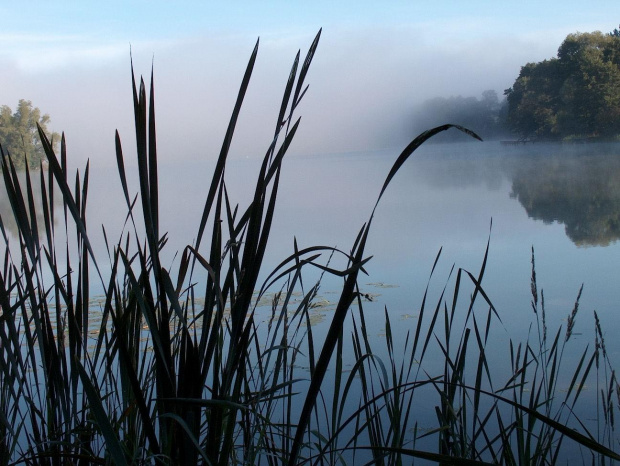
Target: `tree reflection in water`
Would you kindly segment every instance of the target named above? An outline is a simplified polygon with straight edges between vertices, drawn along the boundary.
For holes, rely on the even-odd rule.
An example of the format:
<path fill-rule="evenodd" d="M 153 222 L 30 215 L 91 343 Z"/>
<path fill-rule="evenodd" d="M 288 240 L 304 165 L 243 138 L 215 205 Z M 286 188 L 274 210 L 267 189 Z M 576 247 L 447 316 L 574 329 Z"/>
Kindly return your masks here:
<path fill-rule="evenodd" d="M 589 155 L 556 154 L 547 156 L 531 156 L 525 157 L 513 167 L 511 197 L 517 199 L 525 209 L 529 217 L 547 223 L 558 222 L 564 225 L 567 236 L 578 246 L 605 246 L 620 239 L 620 157 L 616 154 Z"/>

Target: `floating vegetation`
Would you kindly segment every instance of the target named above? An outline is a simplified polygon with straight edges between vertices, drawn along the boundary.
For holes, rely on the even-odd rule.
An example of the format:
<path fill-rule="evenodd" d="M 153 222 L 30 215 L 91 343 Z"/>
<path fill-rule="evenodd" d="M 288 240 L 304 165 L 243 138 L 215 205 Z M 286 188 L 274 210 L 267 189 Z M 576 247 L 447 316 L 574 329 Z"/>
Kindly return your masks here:
<path fill-rule="evenodd" d="M 393 284 L 386 284 L 382 282 L 377 282 L 373 283 L 367 283 L 367 286 L 371 286 L 377 288 L 381 288 L 385 289 L 390 288 L 395 288 L 399 287 L 399 285 Z"/>

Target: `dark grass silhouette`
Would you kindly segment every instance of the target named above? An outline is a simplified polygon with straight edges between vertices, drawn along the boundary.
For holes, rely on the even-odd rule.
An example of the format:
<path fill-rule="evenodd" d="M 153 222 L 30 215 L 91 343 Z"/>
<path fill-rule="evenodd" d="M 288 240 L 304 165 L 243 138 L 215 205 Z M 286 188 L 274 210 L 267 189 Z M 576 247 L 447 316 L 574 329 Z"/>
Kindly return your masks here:
<path fill-rule="evenodd" d="M 244 208 L 230 205 L 225 179 L 227 156 L 255 62 L 259 43 L 252 52 L 214 171 L 194 244 L 186 246 L 174 275 L 159 260 L 168 238 L 159 229 L 159 197 L 153 75 L 147 100 L 145 81 L 132 78 L 140 197 L 129 194 L 120 135 L 116 133 L 116 157 L 126 205 L 126 227 L 114 244 L 104 230 L 108 263 L 94 256 L 86 218 L 89 166 L 70 188 L 64 134 L 59 158 L 44 134 L 40 132 L 50 171 L 28 172 L 23 187 L 10 155 L 2 151 L 2 173 L 20 236 L 13 245 L 1 222 L 0 227 L 6 246 L 0 277 L 0 464 L 61 464 L 320 464 L 353 463 L 400 464 L 416 458 L 447 464 L 539 464 L 555 462 L 564 443 L 576 441 L 588 452 L 585 459 L 620 458 L 613 450 L 613 398 L 618 384 L 606 354 L 599 320 L 595 352 L 584 351 L 563 400 L 557 389 L 564 348 L 571 336 L 579 298 L 563 339 L 560 330 L 548 341 L 543 302 L 539 302 L 532 254 L 532 306 L 538 327 L 538 341 L 511 344 L 506 359 L 513 375 L 505 382 L 494 380 L 486 356 L 488 336 L 499 316 L 481 285 L 489 247 L 478 275 L 458 269 L 451 304 L 445 294 L 449 283 L 432 306 L 425 292 L 414 333 L 395 343 L 389 313 L 385 310 L 387 358 L 374 353 L 364 318 L 364 300 L 356 282 L 368 259 L 365 249 L 376 207 L 400 167 L 429 138 L 452 127 L 478 139 L 468 129 L 446 124 L 420 134 L 400 153 L 387 177 L 369 218 L 349 252 L 326 246 L 297 248 L 270 273 L 264 283 L 258 283 L 275 209 L 282 163 L 301 121 L 294 113 L 307 90 L 306 77 L 320 38 L 320 30 L 302 63 L 297 53 L 284 92 L 271 144 L 266 150 L 251 203 Z M 324 340 L 313 335 L 310 312 L 321 282 L 308 286 L 302 279 L 309 266 L 343 278 L 340 296 Z M 602 432 L 595 438 L 570 414 L 593 367 L 604 373 Z M 419 430 L 415 396 L 422 391 L 436 395 L 437 427 Z M 258 301 L 272 295 L 269 325 L 260 330 L 256 320 Z M 431 371 L 423 365 L 432 346 L 441 353 L 444 366 Z M 105 290 L 103 301 L 94 306 L 90 295 L 93 282 Z M 343 368 L 343 353 L 353 352 L 356 362 L 349 373 Z M 41 183 L 40 208 L 33 193 L 33 183 Z M 455 325 L 455 314 L 465 312 L 465 326 Z M 437 449 L 416 448 L 431 437 Z M 339 269 L 330 265 L 336 256 L 347 264 Z M 63 210 L 54 212 L 55 197 L 61 197 Z M 465 289 L 472 289 L 469 298 L 462 298 Z M 302 298 L 294 301 L 293 294 L 301 291 Z"/>

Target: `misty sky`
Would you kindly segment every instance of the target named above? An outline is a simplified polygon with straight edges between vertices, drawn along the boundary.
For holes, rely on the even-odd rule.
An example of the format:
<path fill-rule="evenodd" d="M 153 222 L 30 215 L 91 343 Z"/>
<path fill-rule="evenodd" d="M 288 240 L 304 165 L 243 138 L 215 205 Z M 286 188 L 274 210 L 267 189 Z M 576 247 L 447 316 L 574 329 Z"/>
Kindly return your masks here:
<path fill-rule="evenodd" d="M 304 54 L 320 27 L 324 32 L 308 78 L 309 90 L 300 109 L 302 124 L 292 148 L 294 153 L 339 152 L 391 147 L 399 149 L 415 136 L 410 130 L 414 105 L 430 97 L 455 95 L 478 96 L 486 89 L 502 90 L 511 86 L 523 64 L 552 57 L 568 32 L 610 31 L 620 24 L 620 1 L 583 1 L 400 1 L 227 2 L 171 2 L 166 1 L 96 2 L 4 2 L 0 7 L 2 26 L 0 33 L 0 102 L 14 109 L 20 97 L 30 100 L 52 117 L 51 129 L 66 132 L 70 160 L 79 165 L 89 157 L 96 164 L 114 164 L 114 130 L 118 128 L 127 154 L 134 150 L 129 52 L 131 45 L 136 73 L 148 77 L 152 61 L 155 71 L 158 147 L 163 160 L 216 157 L 245 67 L 256 40 L 260 36 L 258 60 L 232 148 L 234 158 L 262 156 L 270 141 L 282 91 L 297 49 Z"/>

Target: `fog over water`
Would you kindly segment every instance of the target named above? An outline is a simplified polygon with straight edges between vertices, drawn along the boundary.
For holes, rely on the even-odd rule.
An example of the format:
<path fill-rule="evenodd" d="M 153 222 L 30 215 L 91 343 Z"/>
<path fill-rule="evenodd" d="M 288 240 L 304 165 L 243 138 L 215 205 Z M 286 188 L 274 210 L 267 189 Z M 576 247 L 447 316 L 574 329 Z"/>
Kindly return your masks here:
<path fill-rule="evenodd" d="M 483 20 L 454 20 L 442 23 L 431 21 L 399 26 L 361 26 L 333 25 L 325 27 L 307 82 L 311 85 L 297 114 L 304 117 L 291 152 L 301 154 L 342 152 L 404 146 L 412 137 L 413 116 L 416 105 L 430 97 L 455 95 L 478 96 L 486 89 L 494 89 L 501 95 L 513 82 L 523 64 L 554 56 L 563 38 L 576 28 L 571 24 L 536 33 L 522 33 L 483 28 Z M 153 63 L 155 72 L 158 143 L 162 160 L 213 158 L 217 155 L 246 65 L 257 37 L 261 36 L 258 58 L 230 155 L 239 158 L 262 156 L 271 138 L 282 93 L 296 51 L 301 48 L 303 58 L 320 24 L 286 32 L 202 33 L 169 40 L 138 40 L 131 43 L 136 74 L 148 76 Z M 45 42 L 43 37 L 16 36 L 4 37 L 7 47 L 0 48 L 4 67 L 0 79 L 0 103 L 14 107 L 20 98 L 26 98 L 52 117 L 51 129 L 66 132 L 70 162 L 80 165 L 88 158 L 96 165 L 114 163 L 114 130 L 118 128 L 127 151 L 134 146 L 130 67 L 130 42 L 115 40 L 92 43 L 77 34 Z M 583 25 L 584 29 L 600 28 L 602 25 Z"/>
<path fill-rule="evenodd" d="M 399 286 L 398 296 L 385 302 L 393 312 L 411 313 L 417 304 L 437 252 L 443 247 L 443 254 L 433 286 L 443 286 L 452 264 L 475 272 L 480 268 L 489 234 L 491 243 L 485 283 L 494 303 L 509 323 L 514 308 L 528 312 L 531 247 L 535 247 L 540 285 L 546 289 L 550 313 L 559 322 L 570 309 L 579 286 L 585 282 L 584 308 L 588 314 L 594 308 L 609 322 L 614 322 L 618 298 L 617 278 L 620 274 L 620 171 L 619 144 L 564 145 L 548 143 L 506 148 L 497 142 L 424 145 L 399 171 L 380 202 L 373 222 L 367 252 L 374 257 L 367 266 L 370 276 L 361 279 L 361 283 L 382 282 Z M 367 221 L 387 173 L 398 154 L 394 150 L 316 156 L 300 156 L 285 160 L 278 201 L 264 269 L 266 274 L 293 251 L 294 237 L 300 248 L 318 245 L 333 246 L 348 251 L 363 223 Z M 159 181 L 161 230 L 169 239 L 163 255 L 165 265 L 174 270 L 184 247 L 195 241 L 214 161 L 161 163 Z M 115 167 L 96 169 L 90 174 L 87 216 L 88 229 L 98 262 L 104 269 L 108 268 L 101 226 L 112 243 L 131 228 L 125 223 L 126 208 Z M 241 211 L 249 203 L 261 160 L 232 160 L 226 171 L 227 188 L 232 205 L 239 204 Z M 0 214 L 14 246 L 18 244 L 10 204 L 4 193 L 0 193 Z M 130 198 L 138 192 L 137 170 L 128 170 Z M 62 211 L 56 210 L 57 234 L 62 235 Z M 327 280 L 324 290 L 338 289 L 338 279 Z M 39 184 L 34 183 L 36 198 Z"/>

